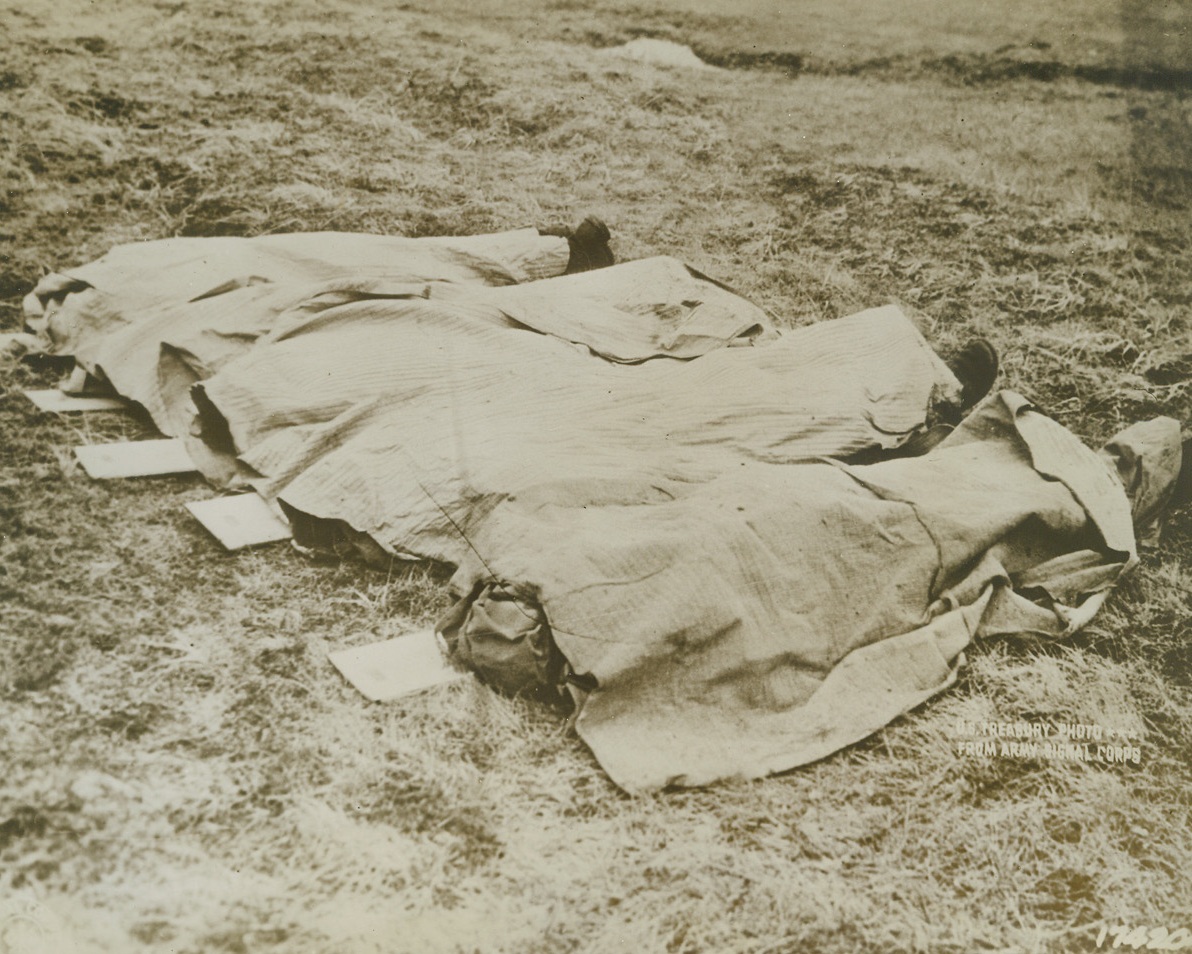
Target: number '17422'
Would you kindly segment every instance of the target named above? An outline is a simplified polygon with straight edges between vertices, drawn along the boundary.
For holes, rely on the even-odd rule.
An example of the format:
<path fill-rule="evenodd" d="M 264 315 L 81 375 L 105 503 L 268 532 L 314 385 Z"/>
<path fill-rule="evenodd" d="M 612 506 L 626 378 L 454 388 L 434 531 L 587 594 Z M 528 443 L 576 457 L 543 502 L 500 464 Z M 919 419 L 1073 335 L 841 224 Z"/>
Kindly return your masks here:
<path fill-rule="evenodd" d="M 1165 927 L 1128 926 L 1119 924 L 1113 926 L 1105 925 L 1101 927 L 1096 940 L 1096 946 L 1101 949 L 1106 943 L 1107 939 L 1112 938 L 1111 948 L 1128 947 L 1135 950 L 1177 951 L 1192 947 L 1192 933 L 1186 928 L 1179 928 L 1171 932 Z"/>

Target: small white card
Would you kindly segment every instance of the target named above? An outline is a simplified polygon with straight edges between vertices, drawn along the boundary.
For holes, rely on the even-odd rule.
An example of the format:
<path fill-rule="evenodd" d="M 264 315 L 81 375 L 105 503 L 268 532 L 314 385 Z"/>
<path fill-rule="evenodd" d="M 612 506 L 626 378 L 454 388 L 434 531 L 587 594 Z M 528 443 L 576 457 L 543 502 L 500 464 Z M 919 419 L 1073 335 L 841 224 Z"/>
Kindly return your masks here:
<path fill-rule="evenodd" d="M 75 448 L 76 457 L 88 475 L 95 479 L 107 479 L 178 474 L 194 472 L 196 468 L 185 448 L 184 442 L 176 438 L 144 441 L 79 446 Z"/>
<path fill-rule="evenodd" d="M 125 409 L 128 402 L 116 397 L 98 396 L 82 396 L 67 394 L 59 389 L 53 389 L 24 391 L 25 395 L 42 411 L 58 413 Z"/>
<path fill-rule="evenodd" d="M 292 533 L 289 525 L 272 510 L 267 502 L 255 492 L 221 497 L 185 504 L 188 510 L 227 550 L 232 551 L 247 547 L 289 539 Z"/>
<path fill-rule="evenodd" d="M 330 660 L 349 682 L 369 700 L 383 702 L 466 678 L 468 674 L 454 668 L 449 664 L 433 630 L 425 630 L 376 643 L 328 653 Z"/>

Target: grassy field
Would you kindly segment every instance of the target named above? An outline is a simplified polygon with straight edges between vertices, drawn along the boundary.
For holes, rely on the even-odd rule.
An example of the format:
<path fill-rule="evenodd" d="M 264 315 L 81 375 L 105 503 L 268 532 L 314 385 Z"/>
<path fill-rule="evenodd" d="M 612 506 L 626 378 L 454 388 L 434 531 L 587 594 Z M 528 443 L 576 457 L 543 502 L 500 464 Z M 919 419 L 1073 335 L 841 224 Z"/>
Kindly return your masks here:
<path fill-rule="evenodd" d="M 145 421 L 120 413 L 58 418 L 37 413 L 20 391 L 56 382 L 62 366 L 6 360 L 0 377 L 0 952 L 630 952 L 1093 951 L 1103 924 L 1192 929 L 1192 514 L 1184 510 L 1091 627 L 1063 644 L 1009 638 L 975 647 L 957 687 L 865 742 L 783 778 L 631 798 L 615 790 L 556 710 L 464 683 L 396 705 L 368 705 L 328 665 L 326 651 L 401 633 L 431 621 L 447 604 L 443 568 L 312 564 L 283 544 L 227 556 L 182 509 L 211 491 L 195 477 L 94 484 L 73 463 L 72 445 L 151 433 Z M 1003 351 L 1003 379 L 1092 443 L 1154 414 L 1192 417 L 1192 83 L 1188 8 L 1156 0 L 960 3 L 756 0 L 739 11 L 713 0 L 626 3 L 543 0 L 412 2 L 190 0 L 0 3 L 0 332 L 19 329 L 21 299 L 43 271 L 92 259 L 116 243 L 161 237 L 336 229 L 417 235 L 459 234 L 604 216 L 620 258 L 667 252 L 731 283 L 790 327 L 894 300 L 942 347 L 982 333 Z M 966 719 L 1096 724 L 1131 733 L 1142 759 L 1120 764 L 958 756 L 957 723 Z M 612 48 L 639 35 L 687 42 L 718 68 L 679 71 L 621 58 Z"/>

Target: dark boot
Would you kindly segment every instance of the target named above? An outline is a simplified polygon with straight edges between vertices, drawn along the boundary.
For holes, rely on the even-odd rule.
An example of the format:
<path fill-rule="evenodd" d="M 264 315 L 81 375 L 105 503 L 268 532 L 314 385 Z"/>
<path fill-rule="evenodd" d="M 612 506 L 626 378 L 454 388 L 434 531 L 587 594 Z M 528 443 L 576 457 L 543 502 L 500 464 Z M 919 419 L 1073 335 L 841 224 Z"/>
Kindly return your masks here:
<path fill-rule="evenodd" d="M 1181 449 L 1182 453 L 1181 466 L 1168 505 L 1173 508 L 1182 507 L 1192 502 L 1192 436 L 1182 442 Z"/>
<path fill-rule="evenodd" d="M 613 265 L 615 260 L 608 244 L 611 236 L 608 228 L 602 220 L 595 216 L 588 216 L 573 230 L 562 228 L 551 228 L 539 229 L 540 234 L 567 238 L 570 249 L 570 257 L 564 274 L 572 274 Z"/>
<path fill-rule="evenodd" d="M 993 345 L 985 339 L 977 338 L 967 343 L 945 362 L 962 386 L 961 410 L 966 411 L 970 409 L 990 392 L 997 376 L 999 365 L 999 360 L 997 352 Z"/>

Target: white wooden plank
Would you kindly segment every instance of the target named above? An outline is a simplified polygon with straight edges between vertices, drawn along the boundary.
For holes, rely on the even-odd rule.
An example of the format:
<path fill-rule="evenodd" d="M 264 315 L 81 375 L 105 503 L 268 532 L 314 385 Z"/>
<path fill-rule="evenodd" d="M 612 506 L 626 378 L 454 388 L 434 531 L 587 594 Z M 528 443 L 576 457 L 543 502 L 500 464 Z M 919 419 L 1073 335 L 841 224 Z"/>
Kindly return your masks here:
<path fill-rule="evenodd" d="M 126 401 L 117 397 L 97 396 L 80 396 L 67 394 L 58 388 L 42 390 L 30 390 L 23 392 L 41 411 L 58 413 L 124 409 L 128 406 Z"/>
<path fill-rule="evenodd" d="M 447 661 L 433 630 L 425 630 L 380 642 L 329 653 L 329 659 L 354 687 L 370 700 L 384 702 L 466 678 L 467 674 L 452 667 Z"/>
<path fill-rule="evenodd" d="M 184 442 L 175 438 L 143 441 L 79 446 L 75 448 L 76 455 L 87 474 L 96 479 L 108 479 L 188 473 L 197 470 L 185 448 Z"/>
<path fill-rule="evenodd" d="M 186 504 L 187 510 L 230 551 L 291 538 L 291 530 L 288 524 L 273 511 L 265 500 L 255 493 L 231 495 Z"/>

